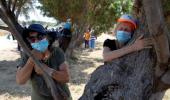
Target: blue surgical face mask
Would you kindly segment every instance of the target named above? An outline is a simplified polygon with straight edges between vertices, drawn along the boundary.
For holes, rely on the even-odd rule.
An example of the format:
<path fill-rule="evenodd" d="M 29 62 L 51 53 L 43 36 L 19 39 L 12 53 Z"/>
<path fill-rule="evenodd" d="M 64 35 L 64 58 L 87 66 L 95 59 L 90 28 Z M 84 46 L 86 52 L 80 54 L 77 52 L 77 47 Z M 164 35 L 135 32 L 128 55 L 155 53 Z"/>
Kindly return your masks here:
<path fill-rule="evenodd" d="M 129 32 L 123 31 L 119 31 L 119 29 L 116 33 L 116 37 L 119 42 L 124 43 L 128 42 L 131 38 L 131 33 Z"/>
<path fill-rule="evenodd" d="M 45 51 L 48 47 L 49 43 L 47 39 L 43 39 L 35 43 L 31 43 L 32 48 L 41 52 L 45 52 Z"/>

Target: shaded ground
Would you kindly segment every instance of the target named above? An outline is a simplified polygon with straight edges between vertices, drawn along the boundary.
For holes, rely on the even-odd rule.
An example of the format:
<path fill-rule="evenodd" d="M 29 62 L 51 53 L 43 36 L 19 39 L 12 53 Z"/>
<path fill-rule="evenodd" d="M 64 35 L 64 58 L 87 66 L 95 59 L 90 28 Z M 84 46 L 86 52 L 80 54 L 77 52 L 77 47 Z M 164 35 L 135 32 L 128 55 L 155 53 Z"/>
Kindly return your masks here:
<path fill-rule="evenodd" d="M 29 100 L 30 92 L 29 92 L 30 90 L 29 85 L 19 86 L 15 83 L 15 76 L 17 64 L 19 61 L 19 52 L 16 51 L 16 41 L 8 40 L 4 39 L 6 38 L 1 37 L 0 40 L 0 71 L 0 80 L 1 78 L 0 85 L 0 100 L 20 100 L 20 98 L 24 97 L 24 100 Z"/>
<path fill-rule="evenodd" d="M 16 41 L 7 40 L 3 38 L 0 37 L 0 80 L 1 78 L 0 85 L 0 100 L 31 100 L 30 97 L 30 93 L 31 91 L 29 83 L 23 86 L 20 86 L 15 83 L 15 76 L 17 63 L 19 62 L 19 54 L 16 49 Z M 96 50 L 84 49 L 82 47 L 82 51 L 78 50 L 75 51 L 77 55 L 77 59 L 69 61 L 70 63 L 70 69 L 71 79 L 69 84 L 69 88 L 70 88 L 72 94 L 73 100 L 76 100 L 82 95 L 84 88 L 85 85 L 89 79 L 90 75 L 99 65 L 103 64 L 102 57 L 102 44 L 105 39 L 109 37 L 108 36 L 103 34 L 103 35 L 98 38 L 97 41 L 97 45 L 95 49 Z M 163 100 L 170 100 L 170 90 L 166 92 L 166 94 Z"/>

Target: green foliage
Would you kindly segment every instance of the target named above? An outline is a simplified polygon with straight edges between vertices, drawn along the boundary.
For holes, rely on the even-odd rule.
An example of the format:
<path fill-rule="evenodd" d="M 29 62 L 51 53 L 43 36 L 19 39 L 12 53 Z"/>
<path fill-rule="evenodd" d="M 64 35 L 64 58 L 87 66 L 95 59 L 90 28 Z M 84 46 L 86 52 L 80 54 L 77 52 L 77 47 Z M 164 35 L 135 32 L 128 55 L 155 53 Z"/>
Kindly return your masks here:
<path fill-rule="evenodd" d="M 169 31 L 170 29 L 170 0 L 163 0 L 163 7 L 164 15 L 166 19 L 165 18 Z"/>
<path fill-rule="evenodd" d="M 91 25 L 93 26 L 96 31 L 94 32 L 101 33 L 102 31 L 106 31 L 109 29 L 107 28 L 113 27 L 113 26 L 116 21 L 118 17 L 120 17 L 121 14 L 126 13 L 130 13 L 130 12 L 132 8 L 132 4 L 133 4 L 132 0 L 96 0 L 98 1 L 94 0 L 91 0 L 92 5 L 93 4 L 91 8 L 95 8 L 93 7 L 96 6 L 95 9 L 90 9 L 89 12 L 89 20 L 88 20 Z"/>
<path fill-rule="evenodd" d="M 91 27 L 98 33 L 108 30 L 109 28 L 113 26 L 114 23 L 119 16 L 124 13 L 128 13 L 131 11 L 132 5 L 133 4 L 132 0 L 39 0 L 39 2 L 43 5 L 38 7 L 39 8 L 45 13 L 43 14 L 51 17 L 51 16 L 57 19 L 64 21 L 68 18 L 71 18 L 73 22 L 79 25 L 81 24 L 90 26 Z M 82 28 L 82 26 L 79 27 Z"/>
<path fill-rule="evenodd" d="M 28 12 L 30 8 L 29 6 L 36 0 L 1 0 L 0 3 L 0 19 L 6 24 L 7 24 L 8 27 L 9 23 L 9 19 L 12 19 L 12 21 L 17 23 L 19 19 L 18 18 L 20 14 L 21 16 L 21 14 L 26 16 L 27 18 L 28 16 Z M 8 30 L 9 32 L 9 28 L 7 27 L 1 27 L 1 29 Z M 7 13 L 7 16 L 3 15 Z"/>
<path fill-rule="evenodd" d="M 170 0 L 164 0 L 163 3 L 163 8 L 165 16 L 169 16 L 168 15 L 170 16 Z"/>
<path fill-rule="evenodd" d="M 83 11 L 83 2 L 86 0 L 47 0 L 49 1 L 45 0 L 39 0 L 40 3 L 44 5 L 42 6 L 37 7 L 40 8 L 42 11 L 43 9 L 44 15 L 45 15 L 56 18 L 57 19 L 64 21 L 68 18 L 73 18 L 75 22 L 77 20 L 78 20 L 80 16 L 79 16 Z"/>

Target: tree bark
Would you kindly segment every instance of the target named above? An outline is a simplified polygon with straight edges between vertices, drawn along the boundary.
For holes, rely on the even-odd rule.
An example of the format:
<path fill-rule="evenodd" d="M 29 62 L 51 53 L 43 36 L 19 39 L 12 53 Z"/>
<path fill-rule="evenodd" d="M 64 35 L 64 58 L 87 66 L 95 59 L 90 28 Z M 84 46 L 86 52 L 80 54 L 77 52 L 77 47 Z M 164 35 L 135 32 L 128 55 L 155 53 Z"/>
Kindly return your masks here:
<path fill-rule="evenodd" d="M 154 75 L 153 74 L 153 67 L 155 66 L 154 62 L 155 58 L 147 57 L 152 55 L 152 53 L 148 50 L 142 50 L 144 51 L 134 53 L 115 60 L 111 63 L 99 66 L 100 67 L 96 69 L 91 76 L 91 78 L 87 85 L 86 85 L 84 93 L 80 100 L 148 100 L 152 93 L 153 79 Z"/>
<path fill-rule="evenodd" d="M 66 56 L 68 59 L 73 57 L 74 56 L 74 52 L 73 52 L 75 48 L 81 47 L 80 46 L 83 42 L 84 41 L 83 36 L 84 32 L 86 28 L 86 25 L 82 24 L 78 24 L 80 25 L 75 25 L 74 29 L 75 29 L 70 43 L 65 55 L 66 55 Z M 81 29 L 79 28 L 82 27 Z"/>
<path fill-rule="evenodd" d="M 165 22 L 162 10 L 162 1 L 158 0 L 135 0 L 133 13 L 139 20 L 139 26 L 137 32 L 135 33 L 139 33 L 133 37 L 135 38 L 142 33 L 145 37 L 149 37 L 153 39 L 154 43 L 153 49 L 145 49 L 141 51 L 129 54 L 123 57 L 114 60 L 110 63 L 99 66 L 92 74 L 90 79 L 86 86 L 83 94 L 79 100 L 162 100 L 165 90 L 169 88 L 170 80 L 170 72 L 168 68 L 169 50 L 168 36 L 169 32 L 165 23 Z"/>

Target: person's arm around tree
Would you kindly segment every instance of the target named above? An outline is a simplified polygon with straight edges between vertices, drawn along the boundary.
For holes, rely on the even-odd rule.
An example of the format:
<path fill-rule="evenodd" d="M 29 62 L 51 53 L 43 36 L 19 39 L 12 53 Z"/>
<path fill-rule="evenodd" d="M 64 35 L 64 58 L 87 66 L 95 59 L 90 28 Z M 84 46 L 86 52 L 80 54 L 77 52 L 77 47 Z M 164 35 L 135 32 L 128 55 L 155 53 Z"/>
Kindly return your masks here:
<path fill-rule="evenodd" d="M 141 50 L 145 48 L 151 48 L 152 41 L 149 39 L 143 39 L 142 40 L 143 36 L 140 36 L 135 42 L 134 44 L 126 46 L 122 48 L 115 50 L 111 51 L 108 47 L 104 47 L 103 53 L 103 57 L 104 61 L 108 62 L 109 61 L 113 61 L 111 60 L 116 59 L 130 53 Z"/>

